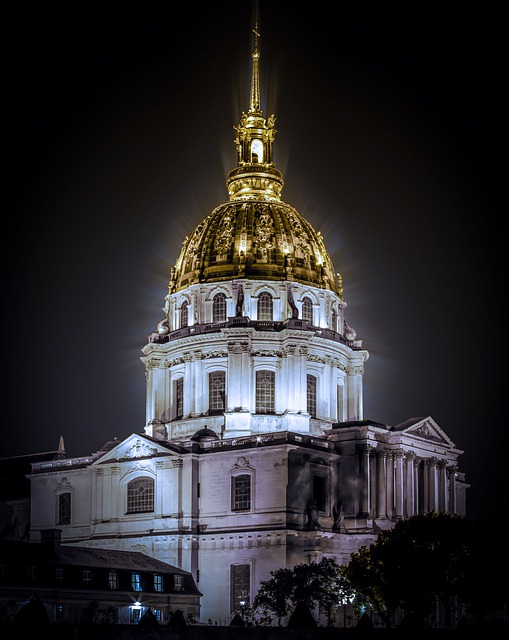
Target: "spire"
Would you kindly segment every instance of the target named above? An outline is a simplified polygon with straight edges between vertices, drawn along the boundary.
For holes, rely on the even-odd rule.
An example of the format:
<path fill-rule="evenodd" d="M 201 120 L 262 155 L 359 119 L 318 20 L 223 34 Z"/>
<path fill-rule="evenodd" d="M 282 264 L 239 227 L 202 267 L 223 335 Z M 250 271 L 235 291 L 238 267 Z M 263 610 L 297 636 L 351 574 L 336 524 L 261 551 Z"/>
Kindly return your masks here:
<path fill-rule="evenodd" d="M 56 457 L 59 458 L 65 458 L 66 456 L 64 441 L 64 439 L 62 435 L 61 435 L 59 439 L 59 442 L 58 449 Z"/>
<path fill-rule="evenodd" d="M 230 200 L 247 199 L 260 199 L 270 201 L 280 201 L 280 195 L 284 183 L 281 172 L 275 167 L 273 159 L 273 145 L 276 132 L 274 115 L 264 118 L 261 106 L 259 65 L 260 53 L 258 47 L 259 30 L 257 20 L 253 29 L 254 37 L 254 48 L 252 54 L 252 74 L 248 114 L 243 112 L 239 124 L 234 127 L 237 133 L 235 140 L 237 151 L 237 167 L 229 172 L 226 182 Z"/>
<path fill-rule="evenodd" d="M 258 25 L 256 24 L 253 30 L 254 36 L 254 49 L 252 53 L 252 73 L 251 86 L 250 103 L 249 114 L 258 115 L 262 115 L 260 96 L 260 89 L 259 66 L 258 62 L 260 57 L 260 53 L 258 49 L 258 39 L 260 36 L 258 29 Z"/>

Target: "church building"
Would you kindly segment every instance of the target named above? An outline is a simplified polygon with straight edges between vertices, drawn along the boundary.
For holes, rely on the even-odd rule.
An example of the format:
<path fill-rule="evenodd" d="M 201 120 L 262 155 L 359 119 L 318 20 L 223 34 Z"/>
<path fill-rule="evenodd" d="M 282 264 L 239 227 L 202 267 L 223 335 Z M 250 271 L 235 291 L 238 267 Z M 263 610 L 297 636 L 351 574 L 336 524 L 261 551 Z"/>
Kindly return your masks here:
<path fill-rule="evenodd" d="M 146 422 L 143 432 L 107 442 L 96 454 L 73 458 L 62 457 L 31 464 L 31 540 L 39 540 L 46 530 L 60 529 L 62 545 L 140 552 L 191 573 L 201 594 L 201 620 L 227 620 L 255 597 L 261 581 L 269 579 L 272 570 L 329 557 L 346 564 L 351 553 L 375 540 L 377 533 L 406 517 L 433 511 L 464 515 L 467 484 L 457 465 L 462 453 L 431 416 L 412 418 L 395 427 L 370 420 L 363 415 L 363 376 L 369 353 L 348 322 L 341 278 L 327 252 L 326 239 L 282 197 L 284 178 L 274 163 L 275 116 L 265 117 L 261 107 L 258 34 L 255 29 L 248 108 L 235 128 L 236 165 L 226 176 L 228 201 L 217 206 L 183 241 L 182 250 L 170 274 L 163 316 L 141 350 L 146 380 Z"/>

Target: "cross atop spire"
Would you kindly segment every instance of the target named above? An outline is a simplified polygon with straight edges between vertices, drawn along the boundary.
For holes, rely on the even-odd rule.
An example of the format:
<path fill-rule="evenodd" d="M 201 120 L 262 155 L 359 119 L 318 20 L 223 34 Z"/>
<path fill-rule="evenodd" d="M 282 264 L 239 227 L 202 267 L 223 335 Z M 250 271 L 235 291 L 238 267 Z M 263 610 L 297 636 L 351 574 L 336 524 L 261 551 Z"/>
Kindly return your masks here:
<path fill-rule="evenodd" d="M 252 74 L 249 113 L 250 114 L 262 115 L 260 97 L 260 88 L 259 67 L 258 62 L 260 55 L 258 48 L 258 39 L 260 36 L 257 23 L 253 29 L 254 37 L 254 49 L 252 53 L 252 58 L 253 62 L 252 67 Z"/>

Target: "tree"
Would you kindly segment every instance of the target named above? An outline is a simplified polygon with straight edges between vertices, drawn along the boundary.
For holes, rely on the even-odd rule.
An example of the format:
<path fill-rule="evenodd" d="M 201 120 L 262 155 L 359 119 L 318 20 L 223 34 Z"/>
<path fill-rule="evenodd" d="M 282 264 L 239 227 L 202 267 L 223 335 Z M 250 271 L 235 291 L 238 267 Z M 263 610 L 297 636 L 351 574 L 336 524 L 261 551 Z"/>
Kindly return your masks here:
<path fill-rule="evenodd" d="M 392 529 L 380 532 L 375 542 L 353 554 L 345 570 L 346 575 L 356 590 L 363 595 L 389 626 L 394 611 L 399 608 L 416 618 L 423 619 L 432 612 L 438 599 L 446 612 L 447 626 L 450 626 L 451 608 L 455 602 L 468 600 L 473 568 L 472 559 L 475 555 L 475 539 L 471 523 L 463 516 L 432 512 L 424 515 L 417 515 L 398 522 Z"/>
<path fill-rule="evenodd" d="M 271 610 L 277 617 L 281 627 L 281 619 L 300 604 L 306 605 L 308 609 L 312 610 L 318 606 L 327 615 L 328 625 L 332 625 L 333 615 L 336 607 L 347 599 L 353 598 L 353 591 L 341 568 L 333 559 L 323 557 L 319 563 L 299 564 L 292 569 L 281 569 L 271 572 L 272 578 L 260 584 L 260 588 L 253 601 L 253 609 L 258 610 L 259 615 L 267 617 L 267 612 Z"/>

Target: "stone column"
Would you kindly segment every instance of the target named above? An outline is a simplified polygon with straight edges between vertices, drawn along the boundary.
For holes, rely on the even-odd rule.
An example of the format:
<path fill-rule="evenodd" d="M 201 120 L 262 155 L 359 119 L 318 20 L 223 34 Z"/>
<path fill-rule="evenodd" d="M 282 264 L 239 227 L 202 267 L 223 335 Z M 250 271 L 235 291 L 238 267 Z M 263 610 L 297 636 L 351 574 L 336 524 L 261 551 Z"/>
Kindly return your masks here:
<path fill-rule="evenodd" d="M 377 517 L 386 519 L 387 515 L 387 487 L 386 466 L 387 452 L 384 450 L 377 450 L 377 457 L 378 485 L 377 490 Z"/>
<path fill-rule="evenodd" d="M 447 502 L 447 483 L 446 460 L 442 459 L 438 461 L 438 509 L 440 513 L 447 512 L 448 507 Z"/>
<path fill-rule="evenodd" d="M 415 506 L 415 472 L 414 468 L 415 454 L 412 452 L 406 452 L 406 477 L 405 500 L 405 513 L 406 517 L 410 517 L 416 513 Z"/>
<path fill-rule="evenodd" d="M 307 363 L 308 347 L 301 345 L 298 350 L 299 357 L 298 358 L 299 366 L 297 382 L 299 386 L 299 395 L 297 399 L 298 405 L 298 411 L 305 413 L 307 413 Z"/>
<path fill-rule="evenodd" d="M 369 508 L 370 517 L 372 518 L 376 517 L 377 501 L 377 454 L 376 449 L 372 449 L 370 453 L 370 510 Z"/>
<path fill-rule="evenodd" d="M 394 453 L 388 450 L 386 460 L 386 479 L 387 483 L 386 496 L 386 509 L 387 517 L 392 520 L 394 516 Z"/>
<path fill-rule="evenodd" d="M 416 457 L 413 462 L 414 472 L 414 513 L 417 514 L 422 513 L 422 503 L 420 494 L 421 490 L 420 475 L 419 473 L 421 460 Z"/>
<path fill-rule="evenodd" d="M 422 493 L 423 513 L 427 513 L 430 511 L 429 504 L 430 506 L 429 495 L 429 469 L 430 463 L 428 458 L 423 461 L 423 472 L 422 489 Z"/>
<path fill-rule="evenodd" d="M 448 503 L 449 507 L 449 513 L 455 514 L 457 509 L 456 498 L 456 475 L 458 467 L 456 466 L 450 466 L 449 469 L 449 499 Z"/>
<path fill-rule="evenodd" d="M 251 346 L 250 342 L 244 341 L 241 345 L 241 378 L 240 382 L 241 386 L 240 394 L 242 411 L 249 411 L 252 403 L 251 399 L 252 387 L 252 377 L 251 358 L 250 354 Z"/>
<path fill-rule="evenodd" d="M 396 519 L 403 519 L 403 451 L 398 449 L 395 453 L 395 461 L 396 465 L 395 472 L 395 515 Z"/>
<path fill-rule="evenodd" d="M 241 345 L 234 341 L 230 341 L 227 346 L 228 350 L 228 378 L 227 382 L 228 392 L 228 411 L 232 411 L 236 408 L 241 407 L 242 402 L 241 397 L 241 387 L 242 367 L 240 346 Z"/>
<path fill-rule="evenodd" d="M 204 401 L 203 394 L 203 383 L 202 362 L 203 354 L 199 349 L 193 352 L 192 369 L 193 379 L 193 396 L 191 408 L 191 417 L 197 417 L 204 411 L 203 402 Z"/>
<path fill-rule="evenodd" d="M 428 509 L 430 511 L 438 511 L 437 488 L 437 458 L 434 457 L 429 459 L 429 486 Z"/>
<path fill-rule="evenodd" d="M 194 386 L 194 382 L 192 374 L 193 370 L 192 354 L 188 352 L 183 353 L 184 367 L 185 375 L 184 373 L 183 404 L 183 414 L 184 418 L 190 416 L 193 408 Z"/>
<path fill-rule="evenodd" d="M 370 457 L 371 445 L 362 445 L 360 452 L 360 517 L 368 518 L 370 511 Z"/>

